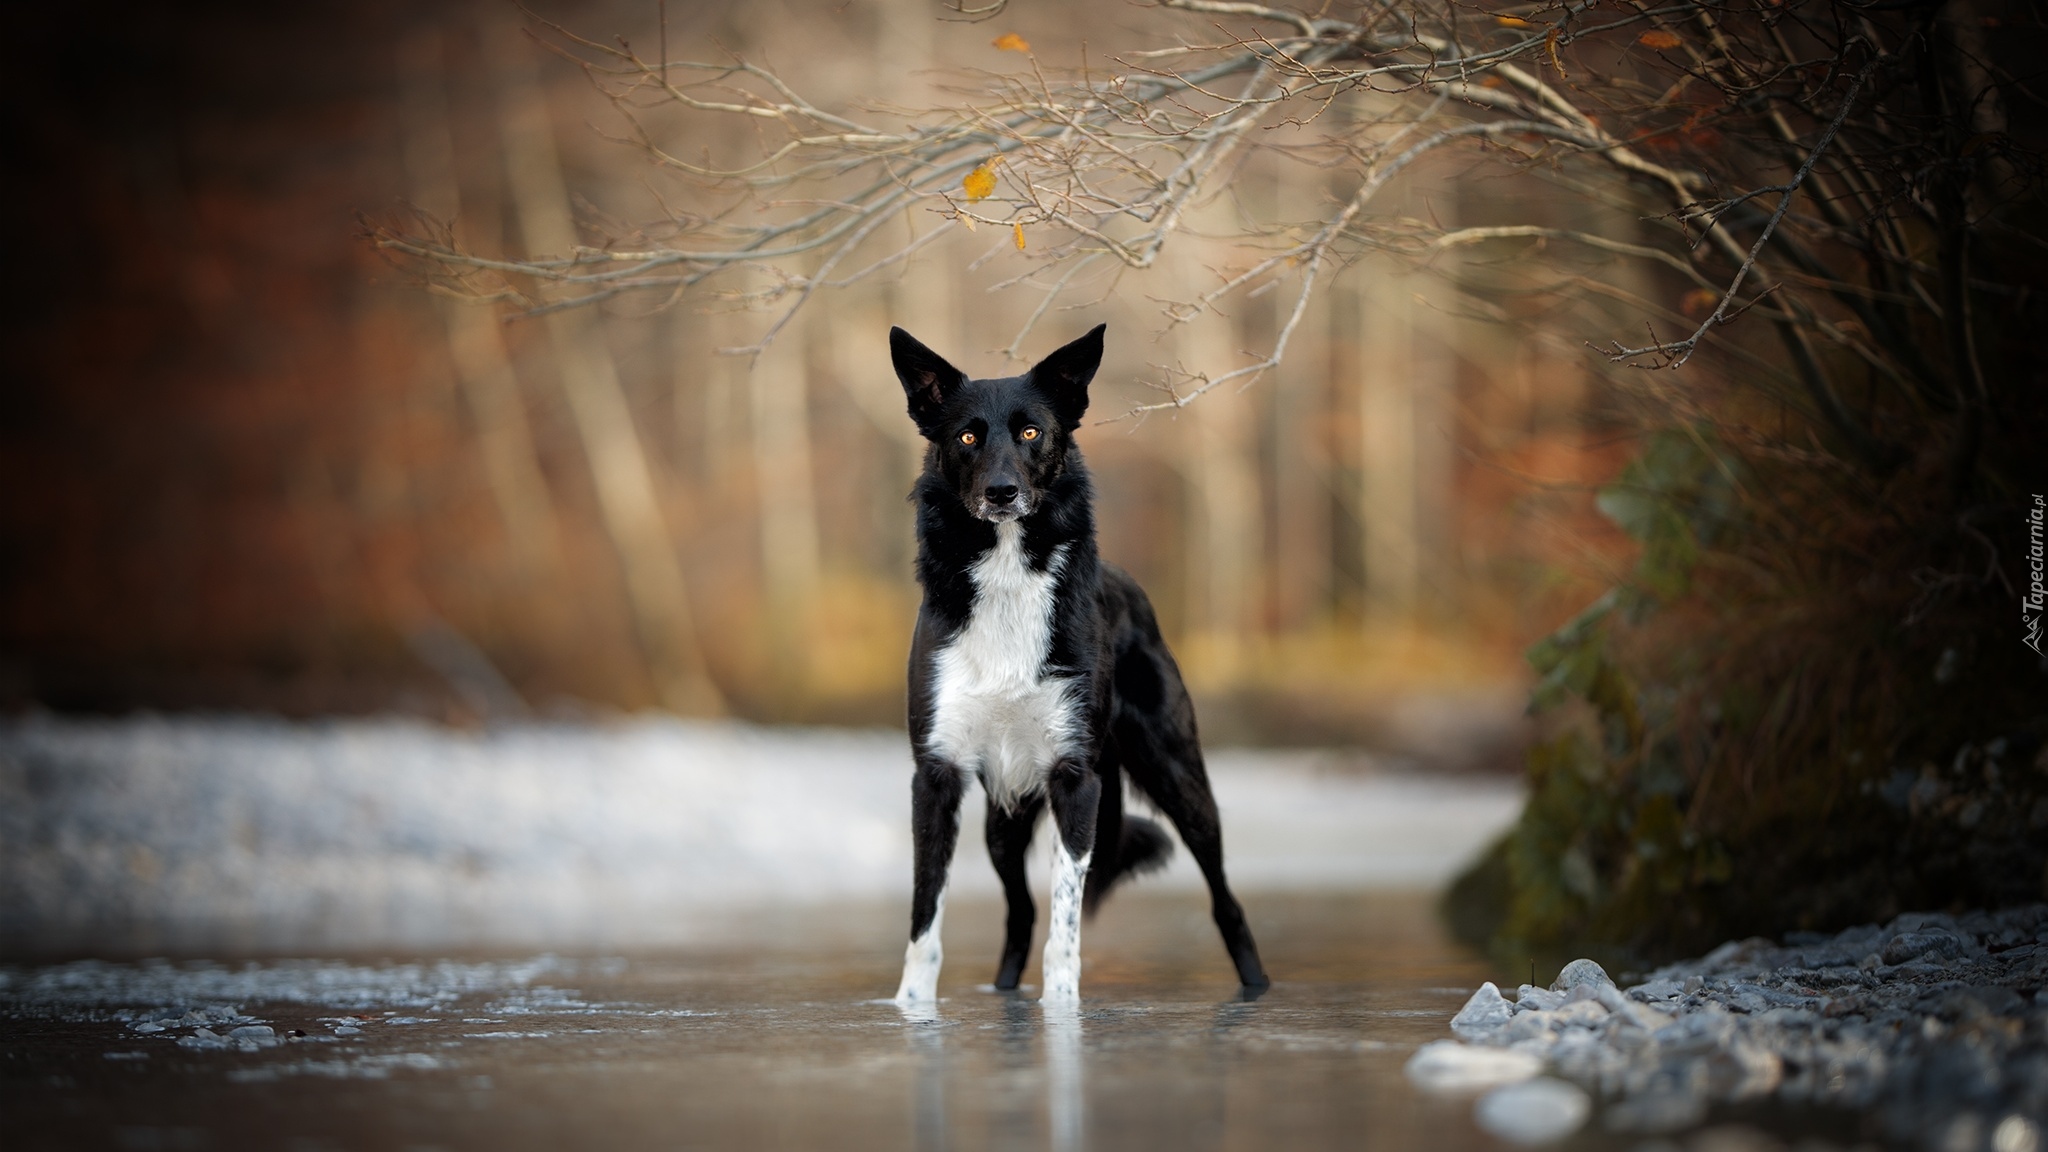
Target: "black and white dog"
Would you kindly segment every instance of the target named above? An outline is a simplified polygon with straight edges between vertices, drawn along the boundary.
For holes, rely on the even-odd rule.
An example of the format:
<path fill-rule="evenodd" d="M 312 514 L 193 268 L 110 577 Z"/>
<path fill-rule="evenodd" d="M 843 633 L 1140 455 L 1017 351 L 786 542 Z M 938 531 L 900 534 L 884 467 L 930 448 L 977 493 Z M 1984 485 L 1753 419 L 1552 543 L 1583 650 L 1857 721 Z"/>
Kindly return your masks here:
<path fill-rule="evenodd" d="M 1057 834 L 1049 934 L 1043 955 L 1043 996 L 1068 1002 L 1078 998 L 1080 922 L 1122 878 L 1164 865 L 1172 846 L 1157 823 L 1124 813 L 1121 773 L 1172 822 L 1205 874 L 1217 926 L 1245 989 L 1269 984 L 1242 911 L 1225 882 L 1218 812 L 1207 779 L 1190 701 L 1145 594 L 1129 575 L 1098 560 L 1089 476 L 1074 440 L 1104 348 L 1101 325 L 1017 377 L 972 380 L 900 328 L 891 330 L 892 358 L 913 418 L 929 445 L 912 499 L 917 506 L 918 574 L 924 593 L 909 662 L 909 724 L 916 765 L 912 789 L 915 869 L 911 930 L 897 1002 L 907 1007 L 935 1004 L 944 893 L 967 775 L 978 775 L 989 800 L 985 836 L 1008 903 L 1006 937 L 994 985 L 1014 990 L 1023 971 L 1036 913 L 1025 875 L 1025 856 L 1041 811 L 1049 806 Z"/>

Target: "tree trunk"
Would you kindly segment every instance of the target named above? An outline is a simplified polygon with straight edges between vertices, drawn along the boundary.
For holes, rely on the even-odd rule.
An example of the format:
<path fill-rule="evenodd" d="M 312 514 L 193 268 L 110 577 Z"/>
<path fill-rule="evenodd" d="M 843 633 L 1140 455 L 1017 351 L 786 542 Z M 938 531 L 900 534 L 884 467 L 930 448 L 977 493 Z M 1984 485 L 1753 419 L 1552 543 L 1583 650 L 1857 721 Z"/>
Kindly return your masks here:
<path fill-rule="evenodd" d="M 581 307 L 548 312 L 545 321 L 554 351 L 561 386 L 588 460 L 603 522 L 619 562 L 636 632 L 659 701 L 674 711 L 697 714 L 723 712 L 723 698 L 707 674 L 697 643 L 686 584 L 658 501 L 656 487 L 595 308 Z M 508 20 L 491 20 L 486 40 L 501 69 L 502 129 L 510 187 L 517 207 L 523 241 L 530 257 L 568 256 L 578 244 L 567 189 L 559 164 L 547 100 L 527 61 L 534 49 Z"/>
<path fill-rule="evenodd" d="M 1411 282 L 1381 272 L 1361 285 L 1358 295 L 1360 463 L 1358 504 L 1362 530 L 1362 557 L 1366 592 L 1364 617 L 1369 625 L 1410 618 L 1416 605 L 1422 572 L 1418 517 L 1418 469 L 1415 402 L 1416 336 Z"/>
<path fill-rule="evenodd" d="M 443 299 L 437 302 L 446 328 L 451 362 L 473 420 L 486 479 L 502 520 L 517 575 L 526 581 L 553 574 L 559 555 L 553 511 L 515 375 L 496 315 L 486 308 Z M 464 233 L 463 209 L 446 99 L 443 37 L 437 28 L 415 34 L 400 47 L 400 65 L 404 102 L 405 160 L 415 206 L 439 220 L 448 221 L 459 237 Z"/>
<path fill-rule="evenodd" d="M 1257 413 L 1251 394 L 1234 382 L 1207 393 L 1187 409 L 1194 437 L 1191 477 L 1195 483 L 1200 519 L 1200 552 L 1190 554 L 1191 567 L 1201 578 L 1200 613 L 1193 623 L 1205 636 L 1210 680 L 1220 686 L 1232 685 L 1243 675 L 1258 557 L 1265 555 L 1259 508 L 1260 485 L 1256 457 Z M 1237 326 L 1217 316 L 1179 330 L 1178 350 L 1185 370 L 1213 378 L 1240 366 L 1245 360 L 1236 347 Z M 1212 279 L 1183 237 L 1187 268 L 1176 289 L 1186 295 Z"/>
<path fill-rule="evenodd" d="M 753 363 L 750 384 L 752 436 L 768 635 L 775 671 L 788 687 L 800 693 L 810 678 L 806 640 L 820 582 L 820 556 L 809 415 L 809 377 L 805 326 L 795 325 L 785 330 Z"/>

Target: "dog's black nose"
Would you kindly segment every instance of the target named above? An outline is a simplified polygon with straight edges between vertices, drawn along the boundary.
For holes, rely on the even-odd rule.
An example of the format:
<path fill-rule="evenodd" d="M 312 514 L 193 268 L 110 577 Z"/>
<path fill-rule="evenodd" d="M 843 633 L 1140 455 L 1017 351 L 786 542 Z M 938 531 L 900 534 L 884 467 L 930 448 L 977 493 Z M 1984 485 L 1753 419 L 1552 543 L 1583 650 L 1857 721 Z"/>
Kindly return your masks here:
<path fill-rule="evenodd" d="M 991 504 L 999 505 L 1009 505 L 1016 497 L 1018 490 L 1016 484 L 990 485 L 986 490 L 987 498 Z"/>

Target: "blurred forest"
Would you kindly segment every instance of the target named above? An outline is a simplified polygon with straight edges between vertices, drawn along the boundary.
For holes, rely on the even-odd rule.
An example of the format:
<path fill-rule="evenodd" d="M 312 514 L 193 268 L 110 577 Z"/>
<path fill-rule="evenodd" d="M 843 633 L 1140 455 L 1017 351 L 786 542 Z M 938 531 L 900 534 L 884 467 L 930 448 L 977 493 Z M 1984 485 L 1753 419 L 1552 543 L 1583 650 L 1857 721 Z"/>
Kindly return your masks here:
<path fill-rule="evenodd" d="M 1168 330 L 1162 301 L 1230 251 L 1200 241 L 1086 309 L 1048 315 L 1025 345 L 1007 350 L 1033 299 L 986 289 L 1019 275 L 1018 253 L 957 232 L 895 269 L 806 309 L 757 362 L 718 351 L 753 343 L 773 317 L 725 291 L 609 302 L 591 323 L 516 317 L 434 296 L 360 238 L 366 224 L 440 222 L 480 253 L 532 252 L 582 226 L 624 232 L 671 209 L 600 92 L 508 5 L 455 4 L 137 11 L 91 27 L 45 12 L 35 58 L 8 102 L 33 162 L 16 211 L 46 282 L 14 315 L 21 381 L 6 421 L 5 569 L 0 581 L 5 696 L 61 708 L 234 707 L 309 713 L 399 708 L 458 718 L 530 708 L 657 706 L 778 721 L 901 722 L 902 662 L 915 605 L 907 492 L 921 452 L 884 354 L 886 327 L 898 322 L 976 373 L 1002 374 L 1099 319 L 1112 331 L 1085 445 L 1100 479 L 1104 552 L 1150 588 L 1220 738 L 1421 742 L 1459 722 L 1514 740 L 1521 649 L 1591 598 L 1615 570 L 1622 537 L 1591 511 L 1591 489 L 1626 458 L 1578 328 L 1520 332 L 1464 316 L 1435 279 L 1367 255 L 1315 297 L 1286 363 L 1268 379 L 1177 412 L 1119 421 L 1166 368 L 1227 358 L 1272 337 L 1277 299 L 1251 300 L 1221 324 Z M 944 100 L 949 69 L 1013 64 L 985 25 L 951 22 L 921 0 L 852 5 L 670 4 L 670 43 L 763 55 L 828 102 Z M 1047 57 L 1078 58 L 1083 37 L 1159 39 L 1143 11 L 1060 4 L 1018 8 L 1012 26 Z M 1344 175 L 1258 157 L 1237 178 L 1239 196 L 1263 209 L 1318 213 Z M 1499 189 L 1440 165 L 1387 193 L 1402 214 L 1483 217 Z M 653 3 L 549 10 L 578 29 L 652 43 L 661 13 Z"/>
<path fill-rule="evenodd" d="M 1625 960 L 1769 930 L 1832 928 L 1916 908 L 2032 901 L 2048 890 L 2048 714 L 2026 520 L 2046 481 L 2039 12 L 2004 0 L 1585 0 L 1477 6 L 995 3 L 979 22 L 940 2 L 655 4 L 518 9 L 495 4 L 154 13 L 89 27 L 46 12 L 8 108 L 33 160 L 15 195 L 34 296 L 9 313 L 25 386 L 7 410 L 0 597 L 7 699 L 67 708 L 244 707 L 303 713 L 400 708 L 455 720 L 596 707 L 791 721 L 896 722 L 914 591 L 906 492 L 920 453 L 883 349 L 895 322 L 977 375 L 1006 374 L 1100 320 L 1111 338 L 1083 442 L 1100 481 L 1103 552 L 1150 588 L 1216 741 L 1363 742 L 1512 765 L 1530 703 L 1529 810 L 1450 899 L 1460 931 L 1506 958 L 1605 946 Z"/>

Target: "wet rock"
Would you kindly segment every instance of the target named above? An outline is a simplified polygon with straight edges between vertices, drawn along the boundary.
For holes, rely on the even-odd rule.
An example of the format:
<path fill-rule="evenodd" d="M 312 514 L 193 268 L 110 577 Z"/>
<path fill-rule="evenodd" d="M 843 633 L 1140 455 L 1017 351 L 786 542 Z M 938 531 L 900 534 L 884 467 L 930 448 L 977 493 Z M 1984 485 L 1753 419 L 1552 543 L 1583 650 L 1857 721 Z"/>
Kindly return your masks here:
<path fill-rule="evenodd" d="M 1590 959 L 1580 958 L 1565 965 L 1551 986 L 1552 991 L 1567 992 L 1583 985 L 1613 985 L 1612 979 L 1598 963 Z"/>
<path fill-rule="evenodd" d="M 1498 1138 L 1519 1144 L 1540 1144 L 1560 1139 L 1582 1128 L 1591 1110 L 1591 1099 L 1584 1090 L 1569 1082 L 1553 1078 L 1539 1078 L 1495 1089 L 1481 1098 L 1475 1107 L 1475 1119 L 1482 1128 Z"/>
<path fill-rule="evenodd" d="M 1513 1009 L 1492 982 L 1485 982 L 1479 988 L 1450 1022 L 1452 1032 L 1462 1038 L 1470 1040 L 1489 1036 L 1506 1025 L 1513 1014 Z"/>
<path fill-rule="evenodd" d="M 1891 938 L 1885 945 L 1881 954 L 1884 964 L 1897 965 L 1924 957 L 1935 959 L 1951 959 L 1962 955 L 1962 942 L 1953 934 L 1943 931 L 1902 933 Z"/>
<path fill-rule="evenodd" d="M 1443 1091 L 1468 1091 L 1523 1081 L 1539 1075 L 1544 1060 L 1527 1052 L 1469 1045 L 1453 1040 L 1439 1040 L 1423 1045 L 1405 1065 L 1404 1072 L 1411 1081 L 1426 1090 Z"/>
<path fill-rule="evenodd" d="M 1613 1015 L 1618 1022 L 1648 1031 L 1659 1030 L 1671 1020 L 1669 1016 L 1631 998 L 1612 985 L 1599 986 L 1595 996 L 1595 1001 Z"/>
<path fill-rule="evenodd" d="M 1628 995 L 1636 999 L 1652 1002 L 1671 1000 L 1682 997 L 1687 992 L 1682 982 L 1670 979 L 1662 979 L 1648 982 L 1629 990 Z"/>
<path fill-rule="evenodd" d="M 210 1049 L 221 1049 L 229 1047 L 229 1041 L 224 1037 L 203 1026 L 195 1029 L 191 1035 L 179 1039 L 177 1043 L 180 1048 L 205 1050 Z"/>

